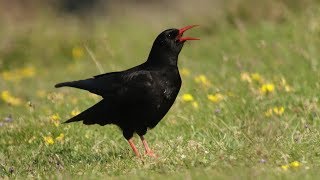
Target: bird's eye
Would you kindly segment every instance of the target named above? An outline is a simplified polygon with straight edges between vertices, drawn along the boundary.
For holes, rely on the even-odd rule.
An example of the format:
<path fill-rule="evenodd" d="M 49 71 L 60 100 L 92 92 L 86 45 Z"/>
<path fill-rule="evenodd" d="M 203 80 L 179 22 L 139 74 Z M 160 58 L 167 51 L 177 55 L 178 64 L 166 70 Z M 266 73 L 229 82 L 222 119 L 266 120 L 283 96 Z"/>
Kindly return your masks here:
<path fill-rule="evenodd" d="M 174 38 L 174 34 L 172 32 L 167 34 L 167 38 L 172 39 Z"/>

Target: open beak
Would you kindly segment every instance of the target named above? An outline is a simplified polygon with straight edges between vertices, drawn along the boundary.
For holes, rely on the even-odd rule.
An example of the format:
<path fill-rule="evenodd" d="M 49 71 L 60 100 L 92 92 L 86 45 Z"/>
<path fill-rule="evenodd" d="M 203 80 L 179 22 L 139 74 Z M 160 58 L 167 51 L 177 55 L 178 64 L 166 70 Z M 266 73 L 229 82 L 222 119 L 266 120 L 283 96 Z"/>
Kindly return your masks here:
<path fill-rule="evenodd" d="M 197 25 L 191 25 L 189 26 L 184 27 L 180 29 L 179 28 L 179 33 L 177 37 L 179 41 L 180 42 L 184 42 L 188 40 L 200 40 L 199 38 L 189 37 L 182 37 L 183 33 L 188 30 L 194 27 L 199 26 Z"/>

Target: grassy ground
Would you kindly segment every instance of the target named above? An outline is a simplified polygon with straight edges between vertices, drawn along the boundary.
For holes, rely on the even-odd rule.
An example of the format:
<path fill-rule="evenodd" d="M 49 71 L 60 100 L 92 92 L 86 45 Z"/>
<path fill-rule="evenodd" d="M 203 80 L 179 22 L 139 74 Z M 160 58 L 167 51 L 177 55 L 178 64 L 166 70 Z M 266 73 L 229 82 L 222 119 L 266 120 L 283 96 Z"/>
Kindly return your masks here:
<path fill-rule="evenodd" d="M 79 24 L 84 22 L 65 21 L 49 22 L 45 18 L 32 24 L 13 28 L 9 25 L 1 29 L 3 35 L 1 47 L 0 61 L 2 66 L 0 75 L 0 178 L 72 178 L 79 177 L 83 179 L 109 177 L 121 179 L 159 178 L 182 179 L 188 178 L 249 179 L 271 179 L 275 178 L 292 179 L 315 179 L 319 176 L 320 154 L 320 113 L 319 106 L 320 84 L 319 78 L 320 36 L 319 11 L 315 8 L 302 15 L 292 15 L 284 22 L 261 22 L 257 24 L 235 27 L 222 24 L 218 27 L 210 24 L 206 24 L 188 33 L 200 37 L 201 41 L 187 43 L 180 55 L 179 67 L 182 71 L 183 86 L 175 104 L 158 126 L 147 134 L 146 138 L 160 158 L 155 159 L 147 157 L 140 159 L 136 158 L 117 127 L 113 126 L 85 126 L 80 123 L 64 125 L 60 123 L 95 103 L 100 98 L 83 91 L 72 89 L 53 89 L 54 84 L 63 81 L 85 78 L 100 73 L 86 46 L 105 71 L 122 70 L 143 62 L 157 33 L 169 26 L 163 21 L 156 25 L 148 25 L 141 22 L 135 24 L 129 21 L 117 22 L 100 22 L 90 24 L 91 29 Z M 179 28 L 186 24 L 178 24 Z M 138 147 L 142 150 L 141 142 Z"/>

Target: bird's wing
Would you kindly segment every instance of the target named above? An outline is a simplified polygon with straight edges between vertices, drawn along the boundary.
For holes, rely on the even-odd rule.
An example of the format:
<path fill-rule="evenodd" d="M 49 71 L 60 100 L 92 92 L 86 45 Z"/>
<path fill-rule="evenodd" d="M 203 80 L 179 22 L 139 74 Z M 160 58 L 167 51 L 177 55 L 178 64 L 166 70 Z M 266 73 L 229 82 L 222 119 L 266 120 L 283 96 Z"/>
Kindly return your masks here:
<path fill-rule="evenodd" d="M 98 75 L 88 79 L 76 81 L 66 82 L 57 84 L 55 87 L 63 87 L 65 86 L 83 89 L 106 98 L 109 97 L 109 98 L 114 97 L 120 100 L 125 98 L 134 99 L 148 92 L 151 88 L 154 82 L 151 75 L 150 71 L 140 70 L 134 71 L 113 72 L 99 75 Z"/>
<path fill-rule="evenodd" d="M 152 75 L 150 71 L 142 70 L 138 70 L 140 71 L 135 71 L 121 75 L 122 82 L 118 85 L 117 94 L 118 98 L 121 99 L 127 99 L 127 101 L 140 99 L 147 96 L 154 91 L 155 86 L 155 82 Z"/>

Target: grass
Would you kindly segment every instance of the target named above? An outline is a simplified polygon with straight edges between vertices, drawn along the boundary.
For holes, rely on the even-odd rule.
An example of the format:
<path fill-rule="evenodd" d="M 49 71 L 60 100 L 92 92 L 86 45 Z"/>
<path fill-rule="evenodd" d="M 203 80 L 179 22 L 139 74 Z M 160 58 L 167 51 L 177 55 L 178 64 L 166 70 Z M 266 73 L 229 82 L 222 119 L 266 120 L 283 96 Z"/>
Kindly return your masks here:
<path fill-rule="evenodd" d="M 0 52 L 1 71 L 0 92 L 2 96 L 0 103 L 0 178 L 30 178 L 74 178 L 91 179 L 106 178 L 125 179 L 129 176 L 134 179 L 147 178 L 158 179 L 162 178 L 179 179 L 193 178 L 242 179 L 315 179 L 319 176 L 320 152 L 319 70 L 320 25 L 318 21 L 320 14 L 315 7 L 309 13 L 289 16 L 287 21 L 279 23 L 262 22 L 245 26 L 239 29 L 223 24 L 218 27 L 205 25 L 188 33 L 201 38 L 201 41 L 187 43 L 180 55 L 179 64 L 180 69 L 187 69 L 191 73 L 182 75 L 183 84 L 179 97 L 171 110 L 156 128 L 149 131 L 146 137 L 152 147 L 160 157 L 156 159 L 145 157 L 141 160 L 136 158 L 117 127 L 113 126 L 84 126 L 80 122 L 66 125 L 56 124 L 71 117 L 71 111 L 81 111 L 98 101 L 99 97 L 93 96 L 86 92 L 69 88 L 53 89 L 54 84 L 63 81 L 86 78 L 99 73 L 98 69 L 89 54 L 85 49 L 85 45 L 90 49 L 105 71 L 123 70 L 142 62 L 147 56 L 152 41 L 159 32 L 159 25 L 151 26 L 141 23 L 134 25 L 130 21 L 118 22 L 98 22 L 93 24 L 94 28 L 85 28 L 77 22 L 69 20 L 66 26 L 63 22 L 42 20 L 34 22 L 30 27 L 18 28 L 3 27 L 2 32 L 5 44 Z M 275 86 L 275 90 L 266 94 L 261 91 L 261 87 L 269 82 Z M 206 96 L 222 94 L 222 99 L 212 102 Z M 182 94 L 192 94 L 194 101 L 184 102 Z M 207 79 L 198 84 L 194 79 L 203 74 Z M 7 105 L 12 98 L 21 102 L 16 105 Z M 252 82 L 240 79 L 246 72 Z M 274 107 L 285 108 L 283 113 L 275 112 Z M 5 90 L 11 93 L 11 99 L 2 95 Z M 43 137 L 52 138 L 53 144 L 46 143 Z M 3 120 L 10 115 L 13 120 L 8 122 Z M 298 167 L 294 167 L 293 161 L 298 161 Z M 198 103 L 198 108 L 194 108 L 194 102 Z M 31 66 L 31 70 L 22 70 Z M 141 142 L 138 147 L 142 150 Z M 11 79 L 5 76 L 6 72 Z M 59 118 L 52 117 L 57 114 Z"/>

